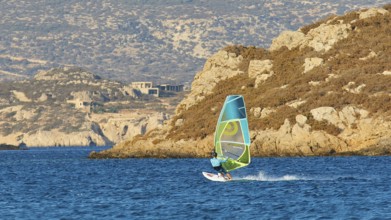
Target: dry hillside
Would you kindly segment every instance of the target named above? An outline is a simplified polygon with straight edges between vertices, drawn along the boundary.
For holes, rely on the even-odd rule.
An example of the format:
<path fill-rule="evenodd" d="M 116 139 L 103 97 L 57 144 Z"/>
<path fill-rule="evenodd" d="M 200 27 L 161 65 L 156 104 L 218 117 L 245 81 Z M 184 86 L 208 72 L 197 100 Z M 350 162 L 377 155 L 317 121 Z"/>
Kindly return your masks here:
<path fill-rule="evenodd" d="M 75 67 L 64 67 L 38 72 L 33 79 L 10 82 L 0 82 L 0 144 L 18 145 L 23 142 L 29 146 L 73 146 L 96 145 L 111 145 L 130 137 L 141 134 L 162 124 L 169 117 L 165 114 L 172 112 L 171 105 L 175 106 L 180 95 L 176 94 L 172 97 L 157 98 L 142 94 L 130 85 L 115 81 L 103 79 L 96 75 L 81 68 Z"/>
<path fill-rule="evenodd" d="M 342 16 L 331 16 L 323 20 L 304 27 L 297 31 L 284 32 L 274 40 L 272 46 L 268 49 L 235 45 L 224 48 L 224 52 L 219 52 L 227 63 L 221 63 L 216 57 L 211 57 L 206 63 L 203 71 L 197 74 L 193 83 L 191 95 L 178 106 L 176 115 L 165 130 L 153 132 L 144 137 L 120 144 L 113 149 L 96 156 L 109 157 L 124 157 L 158 155 L 155 151 L 167 156 L 206 156 L 211 147 L 213 134 L 220 109 L 227 95 L 232 94 L 240 94 L 245 97 L 252 139 L 253 154 L 257 156 L 278 155 L 324 155 L 337 153 L 344 154 L 359 154 L 373 150 L 378 146 L 387 147 L 391 146 L 390 122 L 391 108 L 391 5 L 387 5 L 382 8 L 364 10 L 351 12 Z M 184 146 L 193 146 L 194 150 L 179 149 Z M 376 154 L 385 154 L 390 151 L 386 150 Z M 220 76 L 225 70 L 227 77 Z"/>
<path fill-rule="evenodd" d="M 391 13 L 386 16 L 379 14 L 373 17 L 355 22 L 352 26 L 353 31 L 347 38 L 336 43 L 333 48 L 325 53 L 319 52 L 310 47 L 302 48 L 296 47 L 290 50 L 286 46 L 273 52 L 261 48 L 238 46 L 230 46 L 223 49 L 229 52 L 243 56 L 243 60 L 240 66 L 244 73 L 232 78 L 220 82 L 214 87 L 213 92 L 202 101 L 176 116 L 176 119 L 183 119 L 183 126 L 173 126 L 169 137 L 175 140 L 203 137 L 214 132 L 214 127 L 218 117 L 219 111 L 227 95 L 232 94 L 242 94 L 245 98 L 248 110 L 255 107 L 270 108 L 276 111 L 263 118 L 259 118 L 249 113 L 249 125 L 251 130 L 259 129 L 263 130 L 271 128 L 278 129 L 287 117 L 293 124 L 296 115 L 301 114 L 310 117 L 310 110 L 322 106 L 330 106 L 340 111 L 344 106 L 353 105 L 367 110 L 372 114 L 378 114 L 391 116 L 391 80 L 389 75 L 380 73 L 391 70 Z M 250 60 L 263 60 L 268 59 L 273 61 L 272 70 L 274 74 L 255 89 L 255 79 L 248 76 L 248 68 Z M 303 74 L 305 58 L 319 57 L 324 60 L 323 64 Z M 332 21 L 332 23 L 340 22 L 347 23 L 357 20 L 359 15 L 355 11 L 344 16 L 338 17 L 331 17 L 321 23 Z M 313 128 L 327 131 L 333 134 L 338 134 L 339 129 L 331 124 L 309 120 Z M 322 24 L 318 22 L 302 28 L 303 32 Z M 290 106 L 293 102 L 304 101 L 304 103 L 296 107 Z M 346 89 L 360 88 L 360 92 L 351 92 Z M 385 9 L 391 11 L 391 6 L 386 6 Z M 317 82 L 321 83 L 316 86 L 310 86 Z M 372 58 L 370 54 L 376 54 Z M 212 112 L 206 115 L 205 112 Z"/>

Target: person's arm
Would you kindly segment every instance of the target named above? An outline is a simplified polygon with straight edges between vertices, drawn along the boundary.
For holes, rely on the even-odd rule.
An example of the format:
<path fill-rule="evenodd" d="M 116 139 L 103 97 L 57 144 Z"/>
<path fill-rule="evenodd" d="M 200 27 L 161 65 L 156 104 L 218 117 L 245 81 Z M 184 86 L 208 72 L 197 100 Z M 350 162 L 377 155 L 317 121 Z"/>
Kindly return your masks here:
<path fill-rule="evenodd" d="M 228 159 L 228 157 L 220 157 L 219 159 L 221 163 L 223 163 L 227 161 Z"/>

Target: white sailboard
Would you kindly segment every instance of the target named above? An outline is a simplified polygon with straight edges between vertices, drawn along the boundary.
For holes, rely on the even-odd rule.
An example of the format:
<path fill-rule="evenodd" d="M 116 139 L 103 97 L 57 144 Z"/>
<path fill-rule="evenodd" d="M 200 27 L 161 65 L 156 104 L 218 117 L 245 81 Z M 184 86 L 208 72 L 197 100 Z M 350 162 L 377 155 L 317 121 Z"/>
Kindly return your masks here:
<path fill-rule="evenodd" d="M 220 175 L 206 172 L 202 172 L 202 173 L 204 176 L 205 177 L 210 180 L 213 181 L 224 182 L 229 181 L 231 181 L 227 179 Z"/>

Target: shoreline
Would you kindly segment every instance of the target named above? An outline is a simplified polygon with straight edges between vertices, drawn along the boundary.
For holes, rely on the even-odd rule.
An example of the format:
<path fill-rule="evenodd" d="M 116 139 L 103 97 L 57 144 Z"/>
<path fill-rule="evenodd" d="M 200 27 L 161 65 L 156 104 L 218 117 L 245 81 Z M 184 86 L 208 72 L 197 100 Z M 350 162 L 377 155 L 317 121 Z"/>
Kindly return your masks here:
<path fill-rule="evenodd" d="M 149 153 L 139 151 L 130 153 L 122 152 L 112 148 L 98 152 L 92 151 L 87 158 L 92 159 L 117 159 L 140 158 L 154 158 L 159 159 L 192 158 L 209 158 L 209 154 L 207 153 L 201 155 L 183 154 L 176 152 L 159 152 L 160 154 L 158 156 L 157 152 L 147 152 Z M 255 158 L 266 158 L 277 157 L 281 158 L 286 157 L 339 157 L 362 156 L 391 156 L 391 146 L 376 146 L 363 149 L 356 151 L 336 152 L 332 152 L 320 154 L 310 154 L 306 155 L 297 153 L 297 154 L 290 153 L 270 154 L 253 154 L 252 157 Z"/>
<path fill-rule="evenodd" d="M 28 148 L 24 145 L 17 146 L 13 145 L 4 144 L 0 144 L 0 150 L 28 150 Z"/>

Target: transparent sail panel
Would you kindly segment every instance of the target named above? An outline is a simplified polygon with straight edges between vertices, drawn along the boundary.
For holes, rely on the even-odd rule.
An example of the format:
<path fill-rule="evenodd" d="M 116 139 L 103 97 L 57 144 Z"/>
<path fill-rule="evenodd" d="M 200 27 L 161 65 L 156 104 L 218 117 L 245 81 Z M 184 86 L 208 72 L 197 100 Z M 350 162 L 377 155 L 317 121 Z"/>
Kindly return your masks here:
<path fill-rule="evenodd" d="M 245 149 L 245 145 L 244 144 L 228 142 L 221 142 L 222 152 L 223 152 L 223 156 L 226 157 L 236 160 L 242 155 Z"/>
<path fill-rule="evenodd" d="M 226 124 L 221 136 L 220 141 L 241 142 L 242 144 L 243 142 L 243 137 L 241 125 L 239 121 L 231 121 Z"/>

